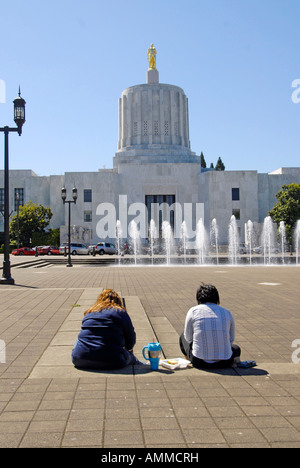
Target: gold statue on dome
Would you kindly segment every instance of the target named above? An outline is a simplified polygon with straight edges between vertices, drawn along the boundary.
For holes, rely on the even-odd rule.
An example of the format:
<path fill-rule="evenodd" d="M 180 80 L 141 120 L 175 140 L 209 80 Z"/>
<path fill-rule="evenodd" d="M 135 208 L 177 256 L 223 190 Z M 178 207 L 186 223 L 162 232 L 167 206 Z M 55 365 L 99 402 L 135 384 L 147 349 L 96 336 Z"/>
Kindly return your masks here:
<path fill-rule="evenodd" d="M 149 65 L 149 69 L 155 69 L 156 71 L 156 56 L 157 52 L 153 44 L 151 44 L 150 48 L 148 50 L 147 59 L 148 57 Z"/>

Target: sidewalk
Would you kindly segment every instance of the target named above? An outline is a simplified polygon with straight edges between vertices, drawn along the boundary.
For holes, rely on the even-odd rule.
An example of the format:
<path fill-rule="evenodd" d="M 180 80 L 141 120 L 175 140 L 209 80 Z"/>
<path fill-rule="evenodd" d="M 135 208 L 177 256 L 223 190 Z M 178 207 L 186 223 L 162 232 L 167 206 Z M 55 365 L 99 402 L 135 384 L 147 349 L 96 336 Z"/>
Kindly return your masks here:
<path fill-rule="evenodd" d="M 292 363 L 293 341 L 300 338 L 299 287 L 300 267 L 228 267 L 224 266 L 204 267 L 105 267 L 75 266 L 68 268 L 60 266 L 39 267 L 33 263 L 29 268 L 12 267 L 15 286 L 0 286 L 0 339 L 5 342 L 5 363 L 0 363 L 0 447 L 37 447 L 158 448 L 189 449 L 203 447 L 300 447 L 300 365 Z M 79 330 L 84 310 L 92 303 L 102 288 L 113 287 L 124 297 L 137 333 L 136 353 L 142 360 L 141 349 L 155 337 L 161 342 L 165 357 L 180 357 L 178 339 L 183 327 L 187 310 L 195 303 L 195 292 L 200 281 L 212 282 L 218 287 L 222 305 L 230 309 L 235 317 L 237 331 L 236 342 L 242 347 L 242 359 L 254 359 L 258 366 L 249 370 L 233 369 L 214 372 L 190 368 L 172 371 L 162 368 L 156 372 L 144 367 L 130 367 L 120 371 L 100 372 L 81 371 L 74 368 L 70 360 L 71 349 Z"/>

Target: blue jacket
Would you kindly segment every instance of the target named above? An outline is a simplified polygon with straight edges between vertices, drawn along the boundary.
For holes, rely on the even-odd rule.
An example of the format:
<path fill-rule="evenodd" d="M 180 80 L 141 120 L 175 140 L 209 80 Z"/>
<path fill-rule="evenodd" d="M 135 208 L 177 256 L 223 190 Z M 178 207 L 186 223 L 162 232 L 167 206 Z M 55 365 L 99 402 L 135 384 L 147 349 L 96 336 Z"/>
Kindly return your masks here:
<path fill-rule="evenodd" d="M 128 350 L 132 349 L 136 342 L 136 334 L 129 315 L 125 310 L 120 310 L 111 308 L 96 312 L 88 313 L 83 317 L 81 329 L 76 343 L 72 352 L 72 361 L 76 367 L 88 367 L 102 369 L 109 369 L 125 367 L 128 363 L 129 355 Z"/>

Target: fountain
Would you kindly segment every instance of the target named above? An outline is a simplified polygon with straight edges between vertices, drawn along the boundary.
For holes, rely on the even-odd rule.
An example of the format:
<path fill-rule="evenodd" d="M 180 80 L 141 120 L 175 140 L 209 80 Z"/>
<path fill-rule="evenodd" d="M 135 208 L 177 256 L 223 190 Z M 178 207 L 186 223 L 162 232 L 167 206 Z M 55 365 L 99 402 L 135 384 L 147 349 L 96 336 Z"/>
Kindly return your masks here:
<path fill-rule="evenodd" d="M 254 235 L 253 226 L 253 222 L 250 220 L 248 220 L 246 226 L 246 245 L 248 246 L 249 254 L 249 263 L 252 264 L 252 257 L 253 239 L 253 233 Z"/>
<path fill-rule="evenodd" d="M 155 221 L 151 219 L 148 232 L 149 257 L 143 261 L 141 256 L 142 250 L 142 240 L 139 225 L 134 220 L 129 223 L 128 230 L 128 236 L 131 254 L 129 260 L 122 258 L 129 250 L 123 251 L 124 230 L 119 219 L 116 223 L 116 234 L 115 241 L 117 249 L 116 263 L 120 265 L 128 262 L 134 265 L 141 263 L 158 264 L 163 263 L 167 265 L 175 263 L 202 265 L 219 264 L 220 256 L 219 229 L 215 217 L 211 222 L 209 237 L 206 231 L 203 218 L 200 218 L 197 223 L 194 241 L 193 252 L 189 252 L 190 247 L 189 240 L 188 223 L 182 221 L 179 239 L 180 243 L 182 258 L 174 258 L 175 252 L 175 240 L 170 223 L 166 220 L 162 224 L 162 234 L 160 239 Z M 249 265 L 260 263 L 266 265 L 275 263 L 276 259 L 281 257 L 280 264 L 291 263 L 299 264 L 300 244 L 300 218 L 296 223 L 294 231 L 294 247 L 296 254 L 294 259 L 291 255 L 287 263 L 286 250 L 287 231 L 285 223 L 281 221 L 278 228 L 278 237 L 276 233 L 276 227 L 269 215 L 263 222 L 260 247 L 254 248 L 256 244 L 255 240 L 257 237 L 255 224 L 249 219 L 245 225 L 245 243 L 247 247 L 247 256 L 243 256 L 242 260 L 246 260 Z M 228 227 L 228 258 L 222 256 L 222 262 L 234 265 L 240 264 L 240 238 L 236 218 L 232 214 Z M 155 255 L 161 249 L 163 254 L 162 258 Z M 261 253 L 259 256 L 253 256 L 253 252 Z M 226 246 L 221 245 L 222 249 Z"/>
<path fill-rule="evenodd" d="M 286 234 L 285 225 L 284 221 L 280 221 L 279 230 L 280 239 L 281 245 L 282 263 L 284 264 L 285 245 L 286 241 Z"/>
<path fill-rule="evenodd" d="M 210 236 L 210 241 L 211 245 L 215 246 L 216 254 L 216 261 L 217 265 L 219 263 L 218 254 L 218 249 L 219 251 L 218 245 L 218 241 L 219 235 L 217 222 L 215 218 L 214 218 L 211 223 Z"/>
<path fill-rule="evenodd" d="M 200 264 L 204 264 L 205 262 L 205 257 L 207 249 L 207 236 L 202 218 L 200 218 L 197 224 L 196 235 L 196 244 L 198 255 L 198 263 Z"/>
<path fill-rule="evenodd" d="M 239 237 L 237 225 L 235 216 L 233 215 L 232 215 L 230 220 L 229 227 L 229 239 L 228 252 L 229 262 L 232 264 L 236 265 L 238 260 L 239 250 Z"/>
<path fill-rule="evenodd" d="M 167 221 L 163 221 L 162 226 L 162 236 L 164 240 L 166 259 L 166 265 L 170 265 L 171 256 L 173 245 L 173 236 L 172 229 L 169 222 Z"/>
<path fill-rule="evenodd" d="M 140 246 L 140 234 L 137 227 L 137 224 L 134 220 L 129 223 L 129 235 L 131 239 L 131 245 L 134 255 L 134 260 L 135 266 L 137 263 L 137 255 L 139 254 Z"/>

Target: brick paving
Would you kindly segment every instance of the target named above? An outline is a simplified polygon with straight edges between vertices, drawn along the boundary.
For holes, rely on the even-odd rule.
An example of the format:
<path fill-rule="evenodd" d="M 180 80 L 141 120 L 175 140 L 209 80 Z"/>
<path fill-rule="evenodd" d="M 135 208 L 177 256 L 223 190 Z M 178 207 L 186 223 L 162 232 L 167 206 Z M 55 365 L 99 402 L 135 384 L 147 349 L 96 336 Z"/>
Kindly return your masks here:
<path fill-rule="evenodd" d="M 0 362 L 0 447 L 31 447 L 162 448 L 241 447 L 300 447 L 300 365 L 292 363 L 292 342 L 300 337 L 300 266 L 271 266 L 233 267 L 222 265 L 207 267 L 182 266 L 176 267 L 74 266 L 70 268 L 59 266 L 35 268 L 34 261 L 29 268 L 17 267 L 18 259 L 12 259 L 12 274 L 16 282 L 14 286 L 0 286 L 0 339 L 5 341 L 6 363 Z M 111 372 L 89 372 L 74 369 L 68 358 L 84 309 L 97 292 L 106 287 L 113 287 L 125 298 L 137 332 L 136 353 L 140 355 L 142 346 L 152 339 L 152 331 L 160 341 L 166 357 L 179 357 L 180 352 L 176 345 L 188 308 L 195 304 L 195 292 L 200 281 L 212 282 L 218 287 L 222 305 L 230 309 L 235 317 L 237 333 L 236 342 L 242 347 L 242 359 L 254 359 L 258 366 L 249 370 L 233 369 L 213 372 L 202 371 L 191 368 L 172 372 L 162 368 L 156 372 L 146 369 L 133 368 Z"/>

